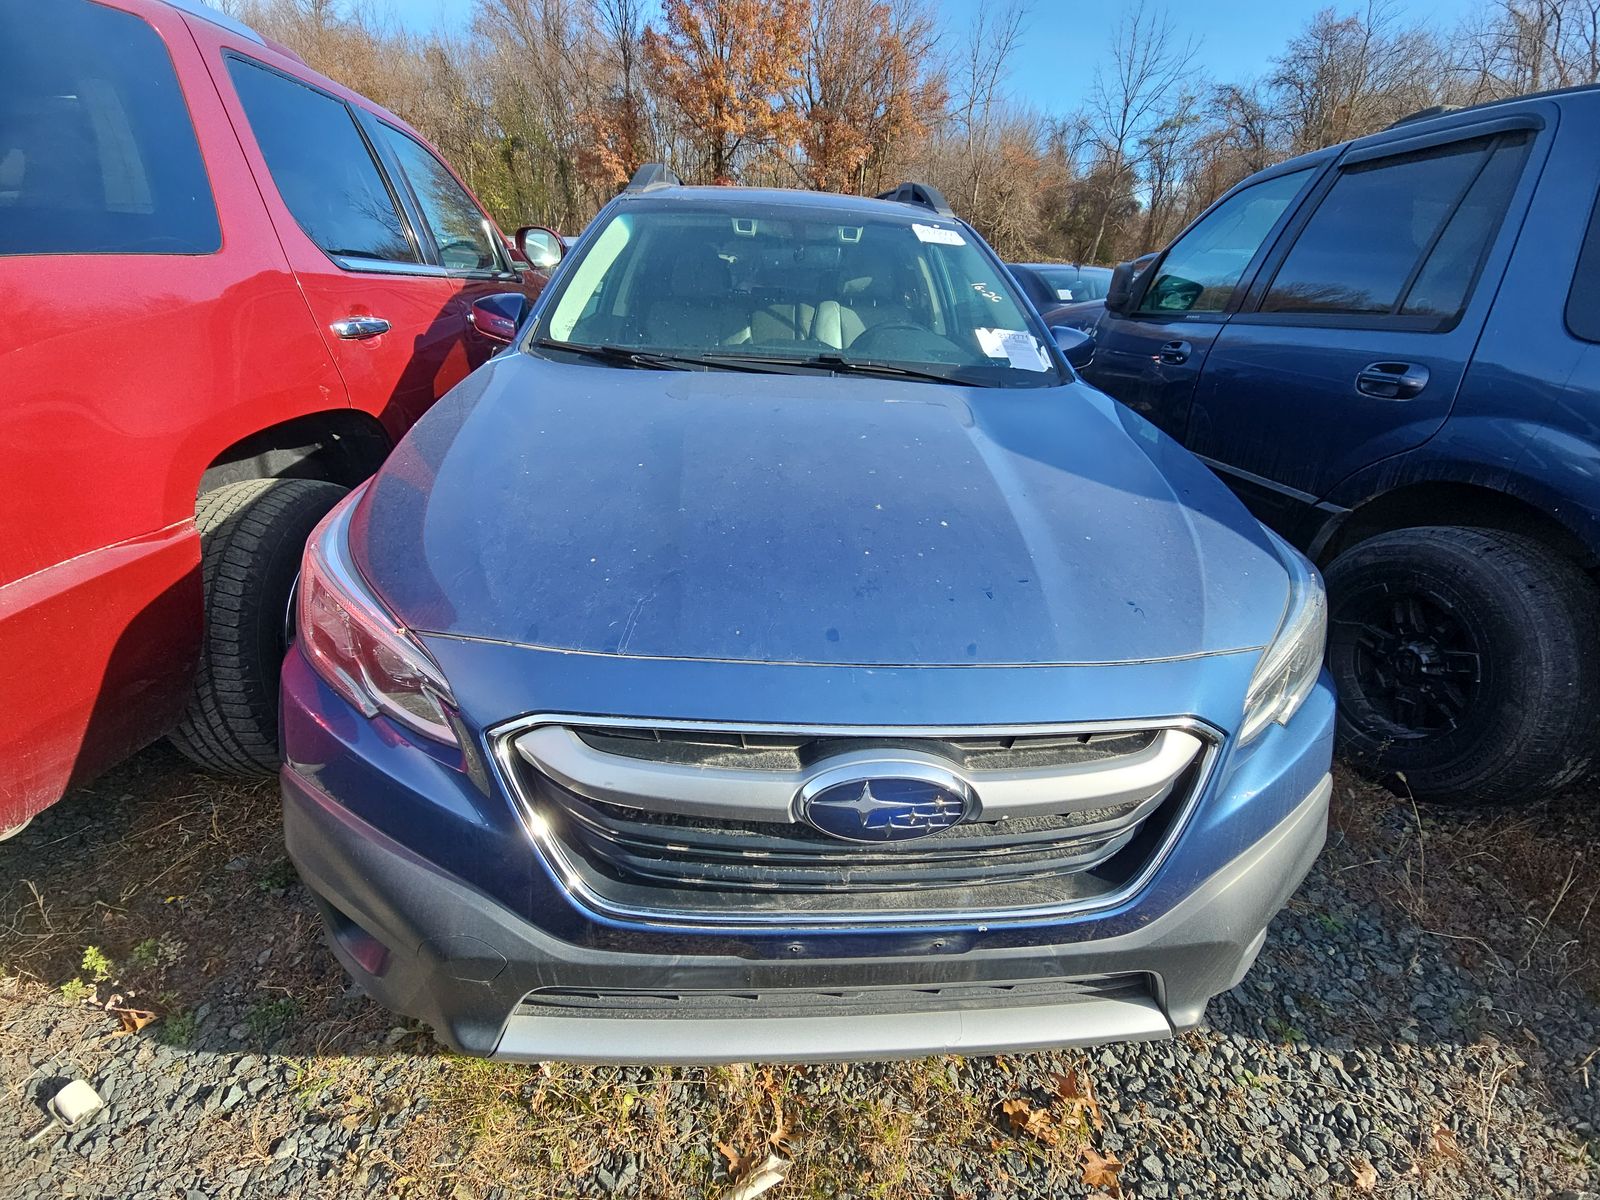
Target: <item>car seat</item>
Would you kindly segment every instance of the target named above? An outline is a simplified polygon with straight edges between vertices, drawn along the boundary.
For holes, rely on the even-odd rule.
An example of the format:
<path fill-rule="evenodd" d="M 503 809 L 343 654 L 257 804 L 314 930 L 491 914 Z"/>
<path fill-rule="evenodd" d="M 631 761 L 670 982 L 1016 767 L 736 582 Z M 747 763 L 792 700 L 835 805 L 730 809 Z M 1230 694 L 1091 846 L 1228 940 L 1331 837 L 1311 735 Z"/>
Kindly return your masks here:
<path fill-rule="evenodd" d="M 661 293 L 648 302 L 639 324 L 647 345 L 691 350 L 725 344 L 749 325 L 749 314 L 734 305 L 729 264 L 717 254 L 694 253 L 674 255 L 668 265 Z"/>

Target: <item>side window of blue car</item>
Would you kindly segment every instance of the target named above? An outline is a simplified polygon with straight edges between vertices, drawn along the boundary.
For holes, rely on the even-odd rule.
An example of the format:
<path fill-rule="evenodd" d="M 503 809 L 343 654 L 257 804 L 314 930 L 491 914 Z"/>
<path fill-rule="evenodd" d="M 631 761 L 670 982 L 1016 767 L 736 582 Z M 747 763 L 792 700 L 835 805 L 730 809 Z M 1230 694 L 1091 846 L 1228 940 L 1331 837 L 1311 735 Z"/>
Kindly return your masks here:
<path fill-rule="evenodd" d="M 1584 245 L 1580 254 L 1566 308 L 1566 321 L 1570 330 L 1575 336 L 1591 342 L 1600 342 L 1600 200 L 1593 211 Z"/>
<path fill-rule="evenodd" d="M 1313 173 L 1308 168 L 1271 178 L 1244 188 L 1225 199 L 1178 239 L 1161 261 L 1157 275 L 1144 294 L 1138 311 L 1151 315 L 1179 315 L 1189 313 L 1220 313 L 1226 309 L 1246 270 L 1277 223 Z"/>
<path fill-rule="evenodd" d="M 1407 327 L 1444 329 L 1454 325 L 1464 309 L 1484 259 L 1505 214 L 1526 154 L 1527 134 L 1516 134 L 1454 142 L 1408 154 L 1362 162 L 1341 170 L 1282 261 L 1259 307 L 1262 313 L 1336 315 L 1347 318 L 1402 319 Z"/>

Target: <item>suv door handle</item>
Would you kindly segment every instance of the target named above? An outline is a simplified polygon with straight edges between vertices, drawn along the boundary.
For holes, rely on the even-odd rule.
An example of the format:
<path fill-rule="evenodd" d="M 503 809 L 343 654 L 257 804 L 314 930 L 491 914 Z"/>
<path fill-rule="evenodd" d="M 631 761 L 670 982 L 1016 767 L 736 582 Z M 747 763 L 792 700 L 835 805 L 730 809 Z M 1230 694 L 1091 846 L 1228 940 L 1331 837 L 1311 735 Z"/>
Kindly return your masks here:
<path fill-rule="evenodd" d="M 1178 365 L 1187 361 L 1192 351 L 1192 347 L 1187 341 L 1175 340 L 1162 345 L 1158 353 L 1159 361 L 1167 364 Z"/>
<path fill-rule="evenodd" d="M 1426 386 L 1430 377 L 1428 369 L 1424 366 L 1400 362 L 1378 362 L 1370 364 L 1358 373 L 1355 383 L 1356 390 L 1363 394 L 1384 399 L 1408 399 L 1417 396 Z"/>
<path fill-rule="evenodd" d="M 330 328 L 340 338 L 346 340 L 362 340 L 378 336 L 389 331 L 391 327 L 390 322 L 383 318 L 371 316 L 354 316 L 332 322 Z"/>

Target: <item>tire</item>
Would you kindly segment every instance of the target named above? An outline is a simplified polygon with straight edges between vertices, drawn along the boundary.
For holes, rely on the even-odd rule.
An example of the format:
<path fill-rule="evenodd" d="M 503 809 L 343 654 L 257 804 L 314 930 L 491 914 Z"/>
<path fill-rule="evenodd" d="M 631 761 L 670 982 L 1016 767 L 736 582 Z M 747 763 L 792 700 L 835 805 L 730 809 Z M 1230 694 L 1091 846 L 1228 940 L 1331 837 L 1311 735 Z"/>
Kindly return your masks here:
<path fill-rule="evenodd" d="M 205 627 L 193 694 L 183 717 L 170 739 L 182 753 L 210 771 L 255 776 L 275 772 L 280 762 L 278 731 L 279 674 L 287 644 L 288 608 L 307 535 L 348 489 L 321 480 L 255 480 L 233 483 L 201 496 L 195 520 L 201 537 Z"/>
<path fill-rule="evenodd" d="M 1586 774 L 1600 741 L 1600 589 L 1572 562 L 1531 537 L 1489 529 L 1426 526 L 1378 535 L 1341 554 L 1324 572 L 1330 598 L 1329 667 L 1338 690 L 1340 749 L 1353 763 L 1397 790 L 1425 801 L 1456 805 L 1501 804 L 1533 800 Z"/>

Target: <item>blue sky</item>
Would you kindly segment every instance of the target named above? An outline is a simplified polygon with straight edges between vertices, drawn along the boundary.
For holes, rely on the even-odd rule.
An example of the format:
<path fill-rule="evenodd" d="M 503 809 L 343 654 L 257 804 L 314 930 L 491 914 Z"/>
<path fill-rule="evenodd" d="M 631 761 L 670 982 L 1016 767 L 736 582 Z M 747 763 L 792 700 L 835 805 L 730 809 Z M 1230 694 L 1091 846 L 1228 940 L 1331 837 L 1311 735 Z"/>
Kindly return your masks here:
<path fill-rule="evenodd" d="M 1026 39 L 1013 61 L 1008 87 L 1014 98 L 1047 113 L 1062 113 L 1079 105 L 1091 87 L 1095 63 L 1104 51 L 1127 0 L 1033 0 Z M 1197 61 L 1203 71 L 1218 80 L 1244 80 L 1266 73 L 1271 59 L 1317 10 L 1331 4 L 1342 12 L 1365 6 L 1358 0 L 1151 0 L 1153 6 L 1168 13 L 1180 36 L 1195 39 L 1199 46 Z M 443 23 L 458 26 L 470 19 L 472 0 L 377 0 L 380 12 L 386 5 L 402 23 L 419 30 Z M 1401 19 L 1443 30 L 1452 26 L 1466 13 L 1484 8 L 1484 0 L 1402 0 L 1395 5 Z M 969 27 L 978 5 L 997 0 L 936 0 L 935 6 L 946 22 L 946 37 L 954 39 Z"/>

